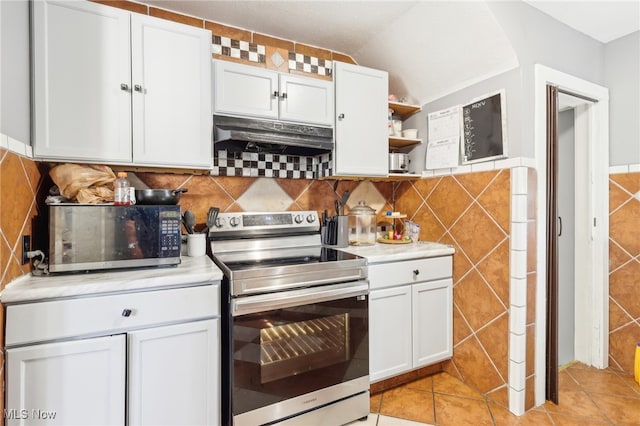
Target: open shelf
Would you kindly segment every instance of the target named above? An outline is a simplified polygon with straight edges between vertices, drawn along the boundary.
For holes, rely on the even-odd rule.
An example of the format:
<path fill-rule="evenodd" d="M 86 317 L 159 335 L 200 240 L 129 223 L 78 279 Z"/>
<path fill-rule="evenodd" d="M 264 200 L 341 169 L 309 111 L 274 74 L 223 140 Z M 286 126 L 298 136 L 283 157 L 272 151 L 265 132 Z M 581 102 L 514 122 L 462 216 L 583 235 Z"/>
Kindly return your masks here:
<path fill-rule="evenodd" d="M 393 110 L 395 114 L 399 116 L 403 120 L 412 115 L 422 110 L 420 106 L 391 101 L 388 102 L 388 107 Z"/>
<path fill-rule="evenodd" d="M 408 147 L 418 145 L 422 143 L 422 139 L 416 138 L 417 139 L 411 138 L 407 138 L 395 136 L 389 136 L 389 149 L 399 149 Z"/>

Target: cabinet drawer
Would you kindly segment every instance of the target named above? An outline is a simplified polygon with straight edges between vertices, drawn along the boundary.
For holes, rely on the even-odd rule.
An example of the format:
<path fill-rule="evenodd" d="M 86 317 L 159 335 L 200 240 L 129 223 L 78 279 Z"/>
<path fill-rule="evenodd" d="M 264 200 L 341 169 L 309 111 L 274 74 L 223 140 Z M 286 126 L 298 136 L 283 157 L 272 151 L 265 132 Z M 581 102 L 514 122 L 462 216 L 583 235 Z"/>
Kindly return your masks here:
<path fill-rule="evenodd" d="M 376 289 L 406 284 L 411 284 L 419 282 L 451 277 L 452 275 L 452 256 L 439 257 L 411 260 L 369 265 L 368 272 L 371 289 Z"/>
<path fill-rule="evenodd" d="M 216 316 L 220 315 L 219 284 L 188 287 L 132 293 L 127 293 L 13 305 L 6 307 L 6 345 L 9 346 L 82 336 L 89 336 L 111 334 L 131 329 Z M 126 310 L 131 312 L 126 316 Z"/>

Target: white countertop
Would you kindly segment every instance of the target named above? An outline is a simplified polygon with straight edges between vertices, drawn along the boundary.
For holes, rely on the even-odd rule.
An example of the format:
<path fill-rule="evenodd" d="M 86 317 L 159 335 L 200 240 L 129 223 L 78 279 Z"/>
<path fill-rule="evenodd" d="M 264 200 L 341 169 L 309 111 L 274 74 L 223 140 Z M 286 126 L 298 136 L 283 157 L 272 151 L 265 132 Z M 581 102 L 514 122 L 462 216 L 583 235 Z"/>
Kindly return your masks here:
<path fill-rule="evenodd" d="M 455 251 L 452 246 L 445 244 L 422 241 L 414 243 L 402 244 L 391 244 L 377 243 L 373 245 L 359 246 L 349 246 L 340 250 L 367 258 L 369 264 L 424 258 L 452 255 Z"/>
<path fill-rule="evenodd" d="M 223 278 L 223 273 L 207 255 L 198 257 L 181 256 L 181 264 L 176 266 L 133 269 L 118 271 L 98 272 L 40 276 L 25 275 L 9 283 L 0 295 L 0 302 L 5 303 L 12 303 L 66 297 L 147 289 L 167 287 L 177 287 L 190 284 L 219 281 Z"/>

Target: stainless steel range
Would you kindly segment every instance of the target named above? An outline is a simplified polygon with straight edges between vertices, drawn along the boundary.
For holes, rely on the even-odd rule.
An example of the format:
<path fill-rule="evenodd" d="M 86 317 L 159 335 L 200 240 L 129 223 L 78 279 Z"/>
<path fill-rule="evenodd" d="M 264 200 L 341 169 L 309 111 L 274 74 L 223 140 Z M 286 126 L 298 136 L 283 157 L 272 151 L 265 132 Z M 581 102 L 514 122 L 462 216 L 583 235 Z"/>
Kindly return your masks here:
<path fill-rule="evenodd" d="M 369 410 L 368 291 L 366 259 L 321 245 L 317 211 L 298 212 L 221 213 L 210 234 L 213 259 L 224 272 L 223 290 L 222 365 L 223 391 L 223 424 L 240 426 L 272 424 L 340 425 L 368 416 Z"/>

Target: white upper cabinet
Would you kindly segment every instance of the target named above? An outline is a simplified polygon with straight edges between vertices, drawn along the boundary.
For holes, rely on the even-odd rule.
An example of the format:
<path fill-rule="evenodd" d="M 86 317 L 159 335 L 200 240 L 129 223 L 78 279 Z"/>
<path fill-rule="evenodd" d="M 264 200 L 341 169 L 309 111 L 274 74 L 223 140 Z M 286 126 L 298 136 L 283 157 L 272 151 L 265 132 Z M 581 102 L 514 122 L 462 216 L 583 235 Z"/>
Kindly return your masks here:
<path fill-rule="evenodd" d="M 225 115 L 246 116 L 328 126 L 333 126 L 333 82 L 307 77 L 284 74 L 258 67 L 225 61 L 214 60 L 214 113 Z"/>
<path fill-rule="evenodd" d="M 340 62 L 334 62 L 335 105 L 335 130 L 334 175 L 339 176 L 388 176 L 388 72 Z"/>
<path fill-rule="evenodd" d="M 34 129 L 33 137 L 34 153 L 37 158 L 61 161 L 77 161 L 176 167 L 210 167 L 212 162 L 210 56 L 211 35 L 210 31 L 133 13 L 93 2 L 39 0 L 33 2 Z"/>
<path fill-rule="evenodd" d="M 334 118 L 334 90 L 333 83 L 329 81 L 292 75 L 280 74 L 279 94 L 280 98 L 280 119 L 290 121 L 302 122 L 321 125 L 327 125 L 332 126 Z"/>
<path fill-rule="evenodd" d="M 159 164 L 210 167 L 212 160 L 211 72 L 211 33 L 206 30 L 133 13 L 131 22 L 132 26 L 133 128 L 133 163 L 155 165 Z"/>
<path fill-rule="evenodd" d="M 129 25 L 130 12 L 89 2 L 49 1 L 33 1 L 33 67 L 34 73 L 33 134 L 34 154 L 38 157 L 57 159 L 81 160 L 92 159 L 116 162 L 130 162 L 132 158 L 131 131 L 131 95 L 126 89 L 121 91 L 121 84 L 129 88 L 131 84 L 131 65 Z"/>

